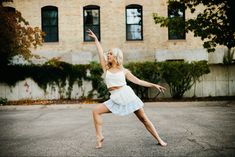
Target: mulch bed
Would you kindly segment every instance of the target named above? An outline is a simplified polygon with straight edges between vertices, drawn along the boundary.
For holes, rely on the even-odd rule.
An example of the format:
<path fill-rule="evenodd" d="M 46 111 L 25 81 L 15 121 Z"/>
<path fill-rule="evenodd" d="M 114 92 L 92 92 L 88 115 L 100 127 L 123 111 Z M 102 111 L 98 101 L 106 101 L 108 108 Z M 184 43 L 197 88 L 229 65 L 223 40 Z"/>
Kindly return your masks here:
<path fill-rule="evenodd" d="M 58 100 L 27 100 L 13 101 L 9 101 L 5 104 L 0 104 L 1 105 L 41 105 L 62 104 L 91 104 L 103 102 L 105 100 L 95 99 L 60 99 Z M 209 97 L 191 98 L 174 99 L 172 98 L 164 98 L 146 99 L 141 99 L 145 102 L 177 102 L 183 101 L 181 102 L 192 101 L 235 101 L 235 96 L 223 96 L 221 97 Z"/>

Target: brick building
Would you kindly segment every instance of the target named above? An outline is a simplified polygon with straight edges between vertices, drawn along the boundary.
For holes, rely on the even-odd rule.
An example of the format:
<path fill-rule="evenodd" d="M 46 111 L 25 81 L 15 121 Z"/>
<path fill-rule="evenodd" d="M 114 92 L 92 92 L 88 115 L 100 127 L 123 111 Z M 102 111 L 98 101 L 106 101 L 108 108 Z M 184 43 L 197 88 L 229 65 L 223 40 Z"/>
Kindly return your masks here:
<path fill-rule="evenodd" d="M 61 57 L 61 60 L 74 64 L 85 64 L 98 59 L 95 44 L 90 39 L 85 32 L 87 28 L 92 28 L 99 38 L 105 52 L 107 52 L 109 48 L 118 47 L 122 49 L 124 54 L 124 63 L 130 61 L 147 61 L 184 60 L 188 61 L 207 60 L 210 64 L 211 73 L 202 77 L 200 82 L 196 84 L 193 88 L 186 92 L 185 96 L 188 97 L 194 96 L 198 97 L 217 96 L 235 96 L 235 74 L 234 65 L 227 67 L 217 63 L 222 63 L 225 47 L 217 47 L 215 53 L 209 53 L 203 48 L 201 38 L 195 38 L 192 33 L 185 34 L 184 30 L 179 30 L 179 34 L 172 33 L 170 28 L 162 28 L 154 23 L 153 17 L 152 13 L 157 13 L 162 16 L 168 16 L 173 17 L 178 16 L 182 19 L 195 16 L 186 11 L 181 8 L 169 8 L 166 0 L 48 0 L 14 0 L 14 3 L 5 3 L 4 5 L 19 10 L 25 19 L 29 21 L 30 25 L 35 27 L 39 27 L 47 33 L 43 46 L 37 48 L 36 50 L 32 49 L 33 53 L 43 56 L 49 59 L 53 57 Z M 0 97 L 5 97 L 10 100 L 31 99 L 59 99 L 60 95 L 56 92 L 49 89 L 45 94 L 32 80 L 28 79 L 18 83 L 13 89 L 3 84 L 0 84 Z M 88 91 L 91 87 L 91 83 L 85 83 L 83 89 L 74 88 L 72 94 L 72 98 L 78 98 L 82 95 L 82 90 Z M 24 83 L 29 81 L 31 92 L 24 92 Z M 200 8 L 198 8 L 196 13 L 200 12 Z M 170 96 L 168 92 L 165 96 Z"/>
<path fill-rule="evenodd" d="M 167 0 L 65 0 L 61 1 L 55 0 L 14 0 L 14 3 L 5 4 L 13 7 L 20 11 L 25 19 L 27 19 L 32 26 L 37 26 L 47 33 L 44 45 L 33 51 L 34 53 L 39 54 L 48 58 L 60 56 L 65 61 L 75 64 L 87 63 L 93 60 L 97 60 L 97 53 L 93 42 L 91 42 L 85 31 L 88 28 L 92 28 L 98 36 L 105 51 L 108 51 L 109 48 L 118 47 L 123 49 L 125 61 L 128 61 L 159 60 L 157 61 L 184 59 L 189 61 L 194 60 L 207 60 L 212 63 L 221 63 L 224 49 L 219 47 L 216 52 L 209 55 L 203 47 L 200 38 L 195 38 L 192 33 L 186 34 L 170 34 L 169 28 L 162 28 L 154 23 L 152 14 L 157 13 L 163 16 L 181 16 L 182 19 L 194 16 L 194 15 L 177 7 L 178 15 L 175 15 L 168 7 Z"/>

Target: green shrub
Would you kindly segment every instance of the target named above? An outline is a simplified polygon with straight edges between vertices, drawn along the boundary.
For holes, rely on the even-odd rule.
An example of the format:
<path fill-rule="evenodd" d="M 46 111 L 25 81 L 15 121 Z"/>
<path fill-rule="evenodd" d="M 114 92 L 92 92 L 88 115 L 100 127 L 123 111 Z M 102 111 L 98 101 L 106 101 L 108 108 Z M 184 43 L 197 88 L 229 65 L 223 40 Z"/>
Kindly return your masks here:
<path fill-rule="evenodd" d="M 223 59 L 223 64 L 228 65 L 232 64 L 233 62 L 233 58 L 235 50 L 234 48 L 232 49 L 228 49 L 226 53 L 224 54 Z"/>
<path fill-rule="evenodd" d="M 0 97 L 0 105 L 5 105 L 6 104 L 8 100 L 5 98 Z"/>
<path fill-rule="evenodd" d="M 108 99 L 109 95 L 109 93 L 105 83 L 104 84 L 104 79 L 102 78 L 103 72 L 103 71 L 99 63 L 95 62 L 91 62 L 89 66 L 90 74 L 90 76 L 88 76 L 88 80 L 91 81 L 92 85 L 92 89 L 93 90 L 89 91 L 88 97 L 91 98 L 95 95 L 94 93 L 96 90 L 97 94 L 97 97 L 103 99 L 101 100 L 105 100 Z"/>
<path fill-rule="evenodd" d="M 206 61 L 202 61 L 189 63 L 188 62 L 180 61 L 174 61 L 170 62 L 162 62 L 160 63 L 162 79 L 164 79 L 169 86 L 170 88 L 170 92 L 173 98 L 181 98 L 186 91 L 189 90 L 196 81 L 199 81 L 199 78 L 204 74 L 206 74 L 210 72 L 209 67 Z"/>
<path fill-rule="evenodd" d="M 144 62 L 131 62 L 125 65 L 124 66 L 131 71 L 134 75 L 140 79 L 154 83 L 159 83 L 160 79 L 161 80 L 160 76 L 160 72 L 159 67 L 156 62 L 151 62 L 148 61 Z M 130 85 L 138 96 L 143 99 L 148 99 L 150 98 L 148 94 L 148 88 L 146 87 L 140 86 L 128 81 L 128 85 Z"/>
<path fill-rule="evenodd" d="M 24 80 L 27 78 L 32 78 L 45 92 L 48 86 L 58 86 L 59 90 L 60 98 L 71 99 L 71 91 L 75 82 L 80 88 L 84 80 L 91 81 L 93 90 L 89 91 L 88 97 L 91 98 L 95 95 L 102 100 L 108 99 L 109 93 L 102 77 L 103 72 L 101 66 L 96 62 L 92 62 L 88 65 L 74 65 L 59 61 L 55 60 L 51 60 L 42 65 L 13 65 L 5 66 L 0 68 L 0 73 L 5 75 L 1 75 L 0 80 L 1 83 L 5 83 L 10 86 L 14 86 L 19 81 Z M 165 81 L 169 85 L 171 94 L 173 98 L 181 98 L 185 92 L 190 89 L 195 82 L 204 74 L 209 73 L 209 68 L 206 61 L 194 62 L 191 63 L 185 62 L 174 61 L 170 62 L 150 62 L 132 62 L 124 65 L 124 67 L 128 68 L 134 75 L 141 79 L 154 83 L 158 83 L 161 81 Z M 128 83 L 133 89 L 140 98 L 144 99 L 149 99 L 148 88 L 140 86 L 130 82 Z M 68 80 L 68 88 L 66 85 Z"/>

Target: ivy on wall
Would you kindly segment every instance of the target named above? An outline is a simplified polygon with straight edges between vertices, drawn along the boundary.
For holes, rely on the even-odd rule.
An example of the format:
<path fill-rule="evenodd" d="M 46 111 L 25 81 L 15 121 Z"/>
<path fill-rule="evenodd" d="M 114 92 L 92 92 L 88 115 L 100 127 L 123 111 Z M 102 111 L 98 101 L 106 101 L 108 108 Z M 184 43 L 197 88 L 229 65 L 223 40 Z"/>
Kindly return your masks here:
<path fill-rule="evenodd" d="M 88 97 L 91 98 L 95 95 L 98 97 L 96 98 L 102 98 L 100 99 L 104 100 L 108 99 L 109 95 L 109 94 L 106 84 L 105 85 L 104 81 L 102 77 L 103 76 L 103 72 L 102 68 L 101 68 L 99 63 L 95 62 L 91 62 L 89 65 L 89 69 L 90 75 L 88 76 L 88 80 L 91 81 L 92 85 L 92 89 L 93 90 L 89 91 Z M 93 93 L 98 92 L 95 94 Z"/>
<path fill-rule="evenodd" d="M 10 65 L 1 67 L 0 72 L 2 75 L 0 78 L 0 83 L 5 83 L 10 86 L 15 86 L 18 81 L 22 81 L 26 79 L 26 78 L 30 78 L 34 80 L 38 85 L 41 88 L 45 91 L 49 85 L 53 87 L 57 86 L 59 87 L 59 91 L 61 98 L 66 98 L 70 99 L 71 95 L 71 92 L 73 88 L 73 83 L 77 83 L 78 87 L 82 85 L 82 79 L 87 79 L 87 75 L 88 65 L 74 65 L 63 62 L 53 61 L 49 61 L 42 65 Z M 65 89 L 66 85 L 66 81 L 68 81 L 68 88 L 67 90 Z M 64 94 L 63 94 L 66 90 L 68 92 Z"/>
<path fill-rule="evenodd" d="M 1 77 L 0 78 L 0 83 L 5 83 L 11 86 L 15 86 L 18 81 L 22 81 L 27 78 L 31 78 L 37 83 L 39 87 L 46 91 L 48 86 L 58 86 L 59 90 L 60 98 L 70 99 L 74 84 L 77 84 L 79 87 L 82 86 L 84 80 L 91 82 L 92 86 L 92 90 L 88 94 L 88 98 L 92 98 L 96 95 L 100 99 L 104 100 L 108 99 L 109 95 L 107 88 L 103 80 L 102 76 L 103 72 L 100 66 L 97 62 L 92 62 L 86 65 L 74 65 L 67 63 L 55 60 L 51 60 L 42 65 L 11 65 L 5 66 L 0 68 Z M 183 61 L 161 62 L 145 62 L 132 62 L 123 66 L 130 70 L 134 75 L 141 79 L 154 83 L 165 82 L 169 85 L 171 94 L 173 98 L 181 98 L 186 91 L 190 89 L 195 82 L 198 81 L 201 76 L 210 72 L 209 67 L 206 61 L 202 61 L 189 63 Z M 149 99 L 148 88 L 139 86 L 129 82 L 128 83 L 134 90 L 138 96 L 144 99 Z"/>

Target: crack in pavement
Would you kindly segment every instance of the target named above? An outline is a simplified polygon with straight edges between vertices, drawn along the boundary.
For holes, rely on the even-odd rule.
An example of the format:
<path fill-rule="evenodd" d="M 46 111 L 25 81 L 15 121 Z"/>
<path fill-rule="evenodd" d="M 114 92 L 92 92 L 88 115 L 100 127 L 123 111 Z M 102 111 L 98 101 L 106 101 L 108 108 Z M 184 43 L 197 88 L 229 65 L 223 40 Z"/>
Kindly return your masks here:
<path fill-rule="evenodd" d="M 235 147 L 231 146 L 232 147 L 221 147 L 215 146 L 205 141 L 200 141 L 200 142 L 195 139 L 193 139 L 187 138 L 187 140 L 203 148 L 203 150 L 197 150 L 190 152 L 186 154 L 187 156 L 191 154 L 193 154 L 197 152 L 197 153 L 199 152 L 212 151 L 210 150 L 214 151 L 222 156 L 224 155 L 220 152 L 227 149 L 235 149 Z M 207 148 L 200 143 L 204 143 L 207 144 L 209 148 Z"/>
<path fill-rule="evenodd" d="M 204 146 L 195 139 L 193 139 L 187 138 L 187 140 L 203 148 L 204 149 L 206 149 Z"/>

